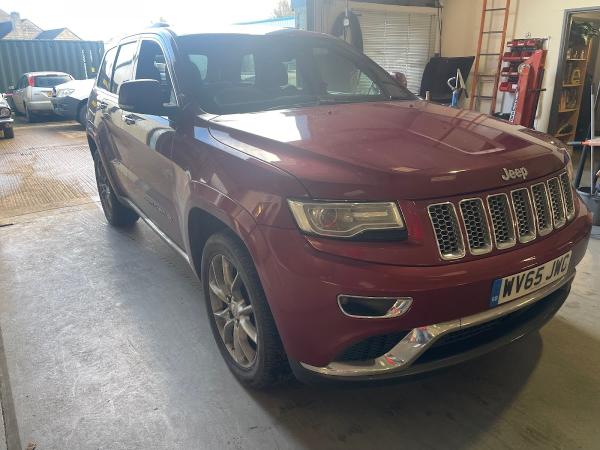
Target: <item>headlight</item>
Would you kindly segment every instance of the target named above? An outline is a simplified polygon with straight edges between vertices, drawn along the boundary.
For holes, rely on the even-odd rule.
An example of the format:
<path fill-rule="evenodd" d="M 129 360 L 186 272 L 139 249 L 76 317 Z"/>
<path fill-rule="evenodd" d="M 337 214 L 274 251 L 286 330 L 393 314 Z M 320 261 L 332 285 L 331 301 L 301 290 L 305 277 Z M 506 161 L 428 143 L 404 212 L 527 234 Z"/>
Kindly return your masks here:
<path fill-rule="evenodd" d="M 573 165 L 572 160 L 569 155 L 568 158 L 568 160 L 566 166 L 567 171 L 569 179 L 572 184 L 573 180 Z"/>
<path fill-rule="evenodd" d="M 2 107 L 4 108 L 0 108 L 0 117 L 4 118 L 12 116 L 11 115 L 11 110 L 8 108 Z"/>
<path fill-rule="evenodd" d="M 401 214 L 396 204 L 392 202 L 372 203 L 319 202 L 305 202 L 297 200 L 288 200 L 289 207 L 300 229 L 305 233 L 329 237 L 350 238 L 360 235 L 370 236 L 377 239 L 376 232 L 405 231 L 405 226 Z"/>
<path fill-rule="evenodd" d="M 74 92 L 75 89 L 62 89 L 57 91 L 56 97 L 64 97 L 69 95 Z"/>

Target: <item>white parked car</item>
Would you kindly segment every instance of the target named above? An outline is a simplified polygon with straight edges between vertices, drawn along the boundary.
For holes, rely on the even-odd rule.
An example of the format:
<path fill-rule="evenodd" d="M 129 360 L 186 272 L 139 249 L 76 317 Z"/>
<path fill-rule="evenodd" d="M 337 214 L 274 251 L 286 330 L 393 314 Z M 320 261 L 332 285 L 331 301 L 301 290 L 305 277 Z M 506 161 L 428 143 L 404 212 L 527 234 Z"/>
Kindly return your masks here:
<path fill-rule="evenodd" d="M 23 74 L 19 79 L 17 84 L 13 89 L 12 97 L 16 112 L 24 114 L 29 122 L 34 121 L 38 115 L 45 114 L 53 114 L 53 108 L 51 102 L 52 93 L 54 87 L 74 79 L 71 75 L 61 72 L 49 72 L 32 72 Z"/>
<path fill-rule="evenodd" d="M 69 119 L 76 120 L 85 126 L 88 99 L 96 79 L 88 79 L 86 80 L 72 80 L 64 84 L 58 85 L 53 88 L 54 93 L 51 99 L 54 111 L 58 115 Z"/>

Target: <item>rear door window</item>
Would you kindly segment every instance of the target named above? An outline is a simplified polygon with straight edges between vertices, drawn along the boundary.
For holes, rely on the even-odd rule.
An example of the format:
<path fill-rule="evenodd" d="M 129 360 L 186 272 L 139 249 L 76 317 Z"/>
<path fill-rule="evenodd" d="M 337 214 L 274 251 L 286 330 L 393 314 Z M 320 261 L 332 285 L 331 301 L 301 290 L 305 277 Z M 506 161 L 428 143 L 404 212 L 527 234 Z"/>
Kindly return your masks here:
<path fill-rule="evenodd" d="M 96 85 L 100 88 L 107 90 L 110 90 L 110 84 L 114 62 L 115 57 L 117 48 L 116 47 L 107 51 L 105 55 L 104 60 L 100 69 Z"/>
<path fill-rule="evenodd" d="M 22 89 L 26 87 L 27 85 L 27 78 L 26 76 L 22 76 L 19 81 L 17 85 L 17 89 Z"/>
<path fill-rule="evenodd" d="M 45 76 L 36 76 L 34 80 L 34 86 L 42 88 L 52 88 L 60 84 L 62 84 L 72 80 L 72 77 L 67 75 L 47 75 Z"/>
<path fill-rule="evenodd" d="M 133 60 L 137 47 L 137 42 L 132 42 L 120 46 L 117 58 L 116 59 L 110 91 L 116 94 L 120 86 L 123 82 L 131 80 L 133 77 L 132 70 Z"/>

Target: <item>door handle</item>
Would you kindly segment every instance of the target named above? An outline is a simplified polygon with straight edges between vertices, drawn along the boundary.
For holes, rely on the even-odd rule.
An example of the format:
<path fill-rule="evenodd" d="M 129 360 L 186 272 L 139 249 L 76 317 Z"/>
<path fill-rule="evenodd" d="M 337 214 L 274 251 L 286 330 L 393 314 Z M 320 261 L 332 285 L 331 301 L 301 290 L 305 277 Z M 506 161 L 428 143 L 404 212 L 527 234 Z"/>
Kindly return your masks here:
<path fill-rule="evenodd" d="M 130 125 L 134 125 L 137 121 L 137 117 L 131 114 L 127 114 L 122 116 L 122 120 L 127 124 Z"/>

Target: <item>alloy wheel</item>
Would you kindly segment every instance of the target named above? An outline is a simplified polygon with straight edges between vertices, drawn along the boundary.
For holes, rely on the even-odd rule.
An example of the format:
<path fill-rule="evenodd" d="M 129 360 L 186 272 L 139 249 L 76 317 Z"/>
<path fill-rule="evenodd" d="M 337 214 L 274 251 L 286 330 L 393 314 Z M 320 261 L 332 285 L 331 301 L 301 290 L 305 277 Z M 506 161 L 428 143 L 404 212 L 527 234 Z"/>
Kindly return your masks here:
<path fill-rule="evenodd" d="M 221 254 L 215 254 L 211 260 L 209 270 L 209 291 L 212 310 L 220 337 L 231 356 L 237 364 L 243 368 L 250 368 L 256 360 L 258 348 L 258 340 L 256 322 L 252 305 L 241 275 L 233 263 L 225 256 Z"/>
<path fill-rule="evenodd" d="M 101 162 L 99 160 L 96 165 L 96 175 L 98 191 L 101 202 L 105 209 L 110 208 L 111 204 L 111 188 L 106 174 Z"/>

